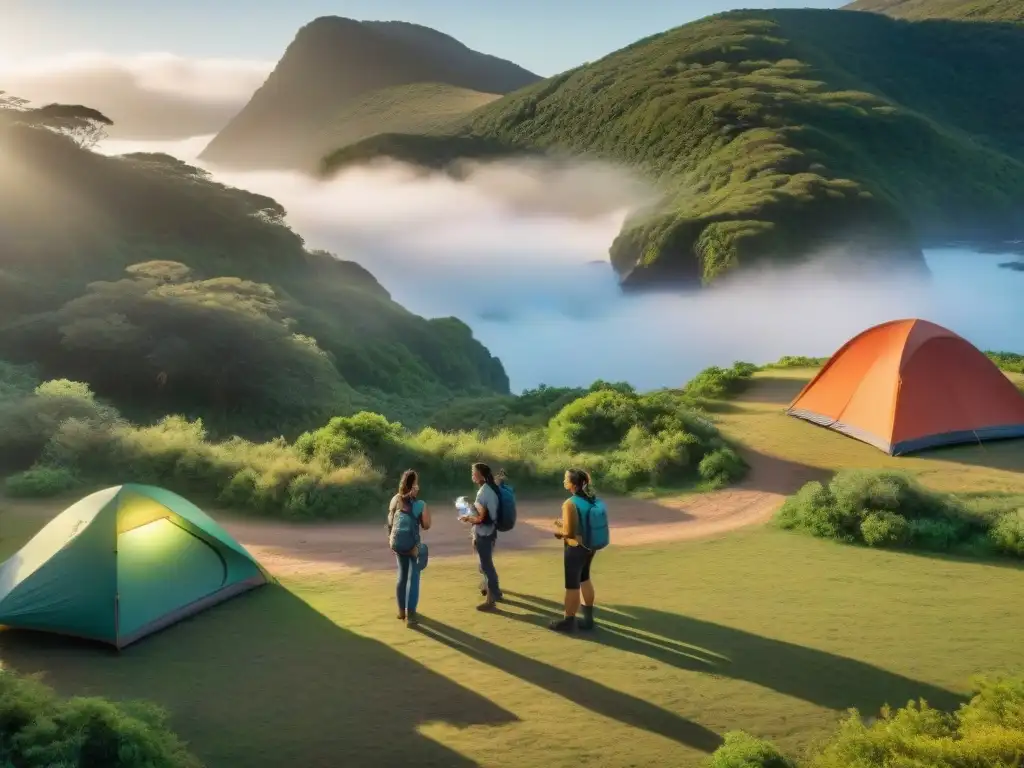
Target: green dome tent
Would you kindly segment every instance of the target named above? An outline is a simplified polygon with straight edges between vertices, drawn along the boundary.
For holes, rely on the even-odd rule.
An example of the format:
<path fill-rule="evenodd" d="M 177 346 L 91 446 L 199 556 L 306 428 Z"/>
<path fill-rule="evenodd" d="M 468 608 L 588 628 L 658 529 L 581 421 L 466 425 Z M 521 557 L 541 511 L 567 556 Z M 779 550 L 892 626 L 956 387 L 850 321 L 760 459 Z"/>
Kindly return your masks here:
<path fill-rule="evenodd" d="M 0 566 L 0 625 L 46 631 L 102 641 L 120 648 L 224 600 L 271 581 L 268 575 L 241 545 L 205 513 L 180 496 L 164 489 L 141 485 L 120 485 L 91 494 L 59 514 L 19 551 Z"/>

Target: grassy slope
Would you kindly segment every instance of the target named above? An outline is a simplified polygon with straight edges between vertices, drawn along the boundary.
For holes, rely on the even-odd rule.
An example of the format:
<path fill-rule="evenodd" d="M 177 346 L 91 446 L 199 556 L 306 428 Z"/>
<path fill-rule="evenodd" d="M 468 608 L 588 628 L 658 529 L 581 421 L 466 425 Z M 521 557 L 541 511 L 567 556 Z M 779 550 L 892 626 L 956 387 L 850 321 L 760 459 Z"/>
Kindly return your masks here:
<path fill-rule="evenodd" d="M 1024 157 L 1018 152 L 1024 109 L 1015 73 L 1024 69 L 1024 29 L 939 22 L 908 25 L 879 15 L 797 10 L 731 13 L 714 16 L 640 41 L 601 60 L 515 92 L 474 112 L 465 131 L 470 138 L 502 143 L 509 148 L 536 147 L 599 156 L 644 169 L 669 189 L 666 205 L 629 223 L 611 248 L 614 266 L 632 282 L 654 279 L 708 280 L 763 257 L 792 258 L 838 242 L 903 253 L 911 262 L 917 257 L 915 227 L 932 239 L 967 236 L 1003 237 L 1019 226 L 1015 213 L 1024 197 Z M 422 140 L 403 154 L 430 160 L 432 143 L 451 155 L 451 139 Z M 392 137 L 377 153 L 401 154 L 399 137 Z M 364 159 L 368 153 L 357 147 L 339 162 Z"/>
<path fill-rule="evenodd" d="M 301 28 L 262 87 L 257 90 L 246 105 L 202 152 L 202 158 L 214 163 L 245 168 L 280 167 L 315 170 L 321 157 L 346 136 L 331 135 L 340 114 L 350 114 L 357 126 L 349 130 L 352 136 L 395 129 L 385 115 L 377 115 L 381 126 L 373 130 L 372 113 L 359 113 L 375 92 L 416 84 L 444 83 L 456 88 L 491 94 L 503 94 L 537 81 L 539 77 L 511 62 L 471 50 L 453 38 L 430 28 L 403 22 L 363 22 L 337 17 L 320 17 Z M 397 104 L 396 109 L 423 109 L 416 96 L 406 104 Z M 401 121 L 404 130 L 422 129 L 422 120 Z"/>
<path fill-rule="evenodd" d="M 49 132 L 16 126 L 0 130 L 0 247 L 5 255 L 0 271 L 0 357 L 39 364 L 44 378 L 65 376 L 85 380 L 128 412 L 163 415 L 169 411 L 210 416 L 210 405 L 219 401 L 264 417 L 264 428 L 283 430 L 284 422 L 305 429 L 358 403 L 395 414 L 393 406 L 412 401 L 424 406 L 464 389 L 508 392 L 508 381 L 500 364 L 473 338 L 468 327 L 454 319 L 424 320 L 396 304 L 374 278 L 359 265 L 305 249 L 302 239 L 284 224 L 284 209 L 272 199 L 220 185 L 199 170 L 162 154 L 112 158 L 88 152 Z M 161 288 L 126 279 L 127 266 L 153 260 L 179 262 L 193 270 L 182 285 Z M 293 396 L 290 411 L 309 410 L 312 420 L 295 425 L 267 401 Z M 274 378 L 295 372 L 300 387 Z M 236 388 L 263 390 L 249 399 Z"/>
<path fill-rule="evenodd" d="M 173 709 L 175 726 L 209 764 L 231 768 L 369 760 L 452 766 L 577 766 L 582 757 L 611 767 L 662 764 L 696 766 L 724 731 L 739 728 L 773 739 L 792 754 L 825 734 L 843 709 L 855 705 L 866 713 L 922 695 L 935 705 L 951 706 L 976 671 L 1020 668 L 1019 643 L 1024 621 L 1011 607 L 1024 599 L 1024 570 L 1010 563 L 988 564 L 847 547 L 772 531 L 750 531 L 721 539 L 642 549 L 609 549 L 594 567 L 606 627 L 592 640 L 562 638 L 534 625 L 546 619 L 561 591 L 559 550 L 500 555 L 505 590 L 535 596 L 507 606 L 502 617 L 474 612 L 476 574 L 470 559 L 436 560 L 424 576 L 423 614 L 429 619 L 424 635 L 412 634 L 392 618 L 393 578 L 388 572 L 328 574 L 252 593 L 201 615 L 116 656 L 60 639 L 0 633 L 0 658 L 6 667 L 42 673 L 62 691 L 154 698 Z M 722 405 L 717 415 L 725 430 L 763 453 L 829 470 L 845 466 L 897 466 L 946 491 L 986 491 L 995 502 L 1024 501 L 1020 441 L 952 449 L 895 460 L 864 444 L 781 414 L 780 409 L 812 371 L 766 371 L 740 399 Z M 0 508 L 0 556 L 10 554 L 39 527 L 39 516 Z"/>
<path fill-rule="evenodd" d="M 1017 0 L 858 0 L 845 7 L 850 10 L 869 11 L 883 13 L 894 17 L 910 19 L 945 18 L 986 21 L 1024 21 L 1024 6 Z"/>
<path fill-rule="evenodd" d="M 396 133 L 430 133 L 445 129 L 474 110 L 495 100 L 501 96 L 440 83 L 419 83 L 381 89 L 364 94 L 342 107 L 332 118 L 329 125 L 311 142 L 316 146 L 309 151 L 312 162 L 318 160 L 325 148 L 343 147 L 379 134 Z"/>

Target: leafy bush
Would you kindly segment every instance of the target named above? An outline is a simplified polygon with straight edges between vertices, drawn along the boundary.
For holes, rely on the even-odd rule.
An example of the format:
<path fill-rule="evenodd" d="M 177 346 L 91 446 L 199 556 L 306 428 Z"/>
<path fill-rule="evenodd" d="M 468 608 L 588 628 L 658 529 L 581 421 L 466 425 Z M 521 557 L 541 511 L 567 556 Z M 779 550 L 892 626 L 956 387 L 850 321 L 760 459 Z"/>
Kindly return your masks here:
<path fill-rule="evenodd" d="M 55 496 L 71 490 L 78 485 L 78 477 L 66 468 L 46 466 L 34 466 L 28 470 L 11 476 L 5 481 L 4 490 L 7 495 L 14 498 L 45 498 Z"/>
<path fill-rule="evenodd" d="M 201 768 L 201 763 L 187 751 L 185 744 L 169 729 L 167 715 L 156 706 L 144 702 L 116 703 L 100 698 L 73 698 L 64 700 L 36 679 L 20 677 L 9 671 L 0 670 L 0 753 L 4 765 L 25 768 L 83 767 L 102 766 L 106 768 Z"/>
<path fill-rule="evenodd" d="M 735 362 L 731 368 L 724 368 L 713 366 L 705 369 L 696 375 L 684 388 L 685 394 L 694 399 L 720 399 L 738 393 L 750 380 L 759 367 L 750 363 L 742 362 Z"/>
<path fill-rule="evenodd" d="M 973 514 L 954 498 L 929 491 L 902 474 L 887 471 L 845 470 L 836 474 L 827 486 L 815 481 L 808 483 L 785 502 L 775 518 L 781 528 L 803 531 L 815 536 L 850 543 L 861 543 L 875 547 L 892 547 L 905 546 L 936 551 L 945 551 L 972 545 L 988 531 L 992 521 L 984 516 Z"/>
<path fill-rule="evenodd" d="M 715 487 L 720 487 L 743 475 L 748 467 L 745 461 L 730 447 L 724 446 L 715 449 L 703 457 L 698 466 L 699 475 L 706 481 Z"/>
<path fill-rule="evenodd" d="M 783 755 L 774 744 L 737 731 L 725 733 L 724 742 L 706 761 L 707 768 L 795 768 L 795 763 Z"/>
<path fill-rule="evenodd" d="M 823 357 L 791 356 L 783 356 L 778 361 L 769 364 L 763 367 L 770 369 L 816 368 L 823 366 L 829 358 Z"/>
<path fill-rule="evenodd" d="M 980 678 L 975 681 L 975 695 L 953 714 L 934 709 L 923 701 L 895 710 L 885 707 L 880 717 L 870 724 L 865 723 L 856 710 L 852 710 L 830 738 L 799 763 L 787 759 L 770 743 L 742 733 L 727 733 L 724 744 L 705 762 L 709 768 L 794 768 L 798 765 L 808 768 L 890 768 L 897 766 L 927 766 L 937 768 L 967 768 L 974 765 L 1007 768 L 1019 765 L 1024 751 L 1024 680 L 1017 678 Z"/>
<path fill-rule="evenodd" d="M 994 547 L 998 552 L 1017 557 L 1024 557 L 1024 509 L 1005 513 L 1000 516 L 989 532 L 990 538 Z"/>
<path fill-rule="evenodd" d="M 56 380 L 39 384 L 35 389 L 0 400 L 0 468 L 17 470 L 31 467 L 49 440 L 65 421 L 72 419 L 91 424 L 111 426 L 120 418 L 115 410 L 97 401 L 86 384 L 64 380 Z"/>
<path fill-rule="evenodd" d="M 860 530 L 864 542 L 870 546 L 899 546 L 906 542 L 910 533 L 910 525 L 906 519 L 898 513 L 888 511 L 868 512 L 861 523 Z"/>
<path fill-rule="evenodd" d="M 639 421 L 638 398 L 634 395 L 626 394 L 610 390 L 599 390 L 584 396 L 565 406 L 551 421 L 549 431 L 553 445 L 570 450 L 590 450 L 604 448 L 620 443 L 631 427 Z"/>

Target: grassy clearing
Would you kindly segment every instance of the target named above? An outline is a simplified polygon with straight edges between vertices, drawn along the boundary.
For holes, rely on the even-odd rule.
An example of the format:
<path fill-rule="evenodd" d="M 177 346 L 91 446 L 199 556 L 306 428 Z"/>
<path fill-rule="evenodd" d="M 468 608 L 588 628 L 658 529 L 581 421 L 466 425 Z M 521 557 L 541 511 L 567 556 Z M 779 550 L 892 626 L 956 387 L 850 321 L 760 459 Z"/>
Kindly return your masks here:
<path fill-rule="evenodd" d="M 767 369 L 755 374 L 749 388 L 734 400 L 719 405 L 715 421 L 726 436 L 739 441 L 752 450 L 829 473 L 842 469 L 879 469 L 905 472 L 934 490 L 956 493 L 978 508 L 1004 501 L 1009 508 L 1024 505 L 1024 441 L 1015 440 L 949 447 L 905 457 L 889 457 L 873 447 L 832 431 L 786 415 L 783 410 L 814 374 L 814 369 Z M 1008 373 L 1017 383 L 1024 383 L 1024 375 Z"/>
<path fill-rule="evenodd" d="M 778 532 L 758 530 L 723 539 L 645 550 L 609 550 L 594 569 L 607 625 L 594 640 L 556 636 L 537 625 L 549 617 L 561 592 L 559 550 L 501 555 L 502 580 L 514 601 L 500 617 L 474 612 L 476 572 L 468 559 L 438 560 L 424 575 L 424 633 L 412 633 L 393 618 L 393 581 L 387 572 L 288 583 L 231 601 L 117 655 L 60 639 L 0 633 L 0 658 L 7 667 L 39 673 L 64 693 L 87 692 L 122 698 L 144 696 L 172 709 L 172 725 L 209 766 L 327 765 L 341 756 L 357 763 L 415 760 L 417 765 L 576 766 L 581 759 L 610 766 L 696 765 L 726 731 L 738 728 L 772 740 L 792 755 L 831 730 L 843 709 L 853 705 L 868 713 L 921 695 L 937 706 L 955 706 L 978 670 L 1012 669 L 1019 664 L 1019 639 L 1024 619 L 1006 608 L 1024 600 L 1024 570 L 991 565 L 848 548 Z"/>
<path fill-rule="evenodd" d="M 305 578 L 243 596 L 132 647 L 120 655 L 61 639 L 0 632 L 0 660 L 6 668 L 40 673 L 61 692 L 150 699 L 172 711 L 172 726 L 207 764 L 225 768 L 325 764 L 338 760 L 454 766 L 577 766 L 581 759 L 610 766 L 661 764 L 696 766 L 727 732 L 739 729 L 774 742 L 794 757 L 830 733 L 848 706 L 869 713 L 922 696 L 937 707 L 954 707 L 968 694 L 970 678 L 980 671 L 1017 671 L 1024 620 L 1012 607 L 1024 599 L 1024 570 L 1009 564 L 854 548 L 772 530 L 757 530 L 715 540 L 648 548 L 610 549 L 594 569 L 606 625 L 594 639 L 557 637 L 541 626 L 558 607 L 561 563 L 557 548 L 498 555 L 504 585 L 512 600 L 498 617 L 474 612 L 476 573 L 470 557 L 435 561 L 424 575 L 424 632 L 411 632 L 393 618 L 393 580 L 387 572 Z M 736 400 L 720 402 L 715 417 L 726 434 L 767 455 L 827 471 L 844 466 L 904 469 L 931 487 L 955 492 L 981 506 L 1024 497 L 1020 442 L 952 449 L 895 460 L 868 446 L 781 414 L 781 409 L 812 371 L 778 368 L 758 373 Z M 4 511 L 0 500 L 0 558 L 13 553 L 46 517 L 28 505 Z"/>

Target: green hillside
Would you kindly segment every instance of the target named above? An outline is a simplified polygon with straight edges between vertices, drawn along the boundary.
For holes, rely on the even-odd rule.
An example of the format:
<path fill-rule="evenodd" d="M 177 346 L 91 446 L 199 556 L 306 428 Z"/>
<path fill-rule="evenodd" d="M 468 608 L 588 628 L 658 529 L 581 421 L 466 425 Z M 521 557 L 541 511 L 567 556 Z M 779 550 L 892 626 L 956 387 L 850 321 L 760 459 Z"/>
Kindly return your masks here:
<path fill-rule="evenodd" d="M 1024 153 L 1018 140 L 1024 129 L 1024 92 L 1017 81 L 1024 68 L 1024 28 L 939 21 L 908 24 L 875 14 L 797 10 L 724 13 L 644 39 L 603 59 L 523 89 L 478 109 L 449 137 L 377 137 L 331 157 L 332 168 L 384 154 L 436 165 L 435 154 L 452 157 L 461 141 L 478 157 L 481 144 L 511 152 L 537 148 L 601 157 L 644 170 L 669 190 L 664 204 L 631 219 L 611 248 L 612 261 L 627 286 L 653 281 L 710 281 L 738 267 L 769 259 L 789 261 L 828 250 L 850 262 L 856 256 L 879 257 L 922 268 L 921 244 L 957 240 L 999 241 L 1020 238 L 1024 197 Z"/>
<path fill-rule="evenodd" d="M 440 83 L 423 83 L 391 87 L 363 94 L 339 110 L 320 134 L 310 140 L 307 166 L 318 163 L 325 152 L 333 148 L 347 146 L 376 135 L 395 133 L 431 133 L 447 129 L 474 110 L 501 97 L 497 94 L 487 93 Z"/>
<path fill-rule="evenodd" d="M 383 131 L 416 132 L 430 129 L 483 104 L 486 100 L 538 81 L 539 77 L 511 62 L 470 49 L 456 39 L 428 27 L 404 22 L 359 21 L 338 17 L 319 17 L 300 29 L 265 82 L 244 107 L 203 150 L 202 159 L 219 165 L 243 168 L 285 168 L 312 171 L 330 149 Z"/>
<path fill-rule="evenodd" d="M 883 13 L 890 16 L 914 20 L 918 19 L 939 18 L 987 21 L 1024 21 L 1024 4 L 1017 0 L 857 0 L 846 7 L 846 9 Z"/>
<path fill-rule="evenodd" d="M 86 383 L 132 418 L 156 418 L 172 412 L 205 419 L 212 428 L 252 435 L 293 434 L 364 407 L 401 417 L 450 399 L 455 393 L 508 393 L 508 379 L 501 365 L 471 334 L 470 329 L 455 318 L 426 320 L 405 310 L 359 265 L 305 248 L 302 239 L 284 224 L 285 210 L 272 199 L 216 183 L 203 171 L 163 154 L 106 157 L 78 146 L 65 135 L 13 121 L 7 109 L 0 136 L 0 359 L 33 365 L 41 379 L 66 378 Z"/>

